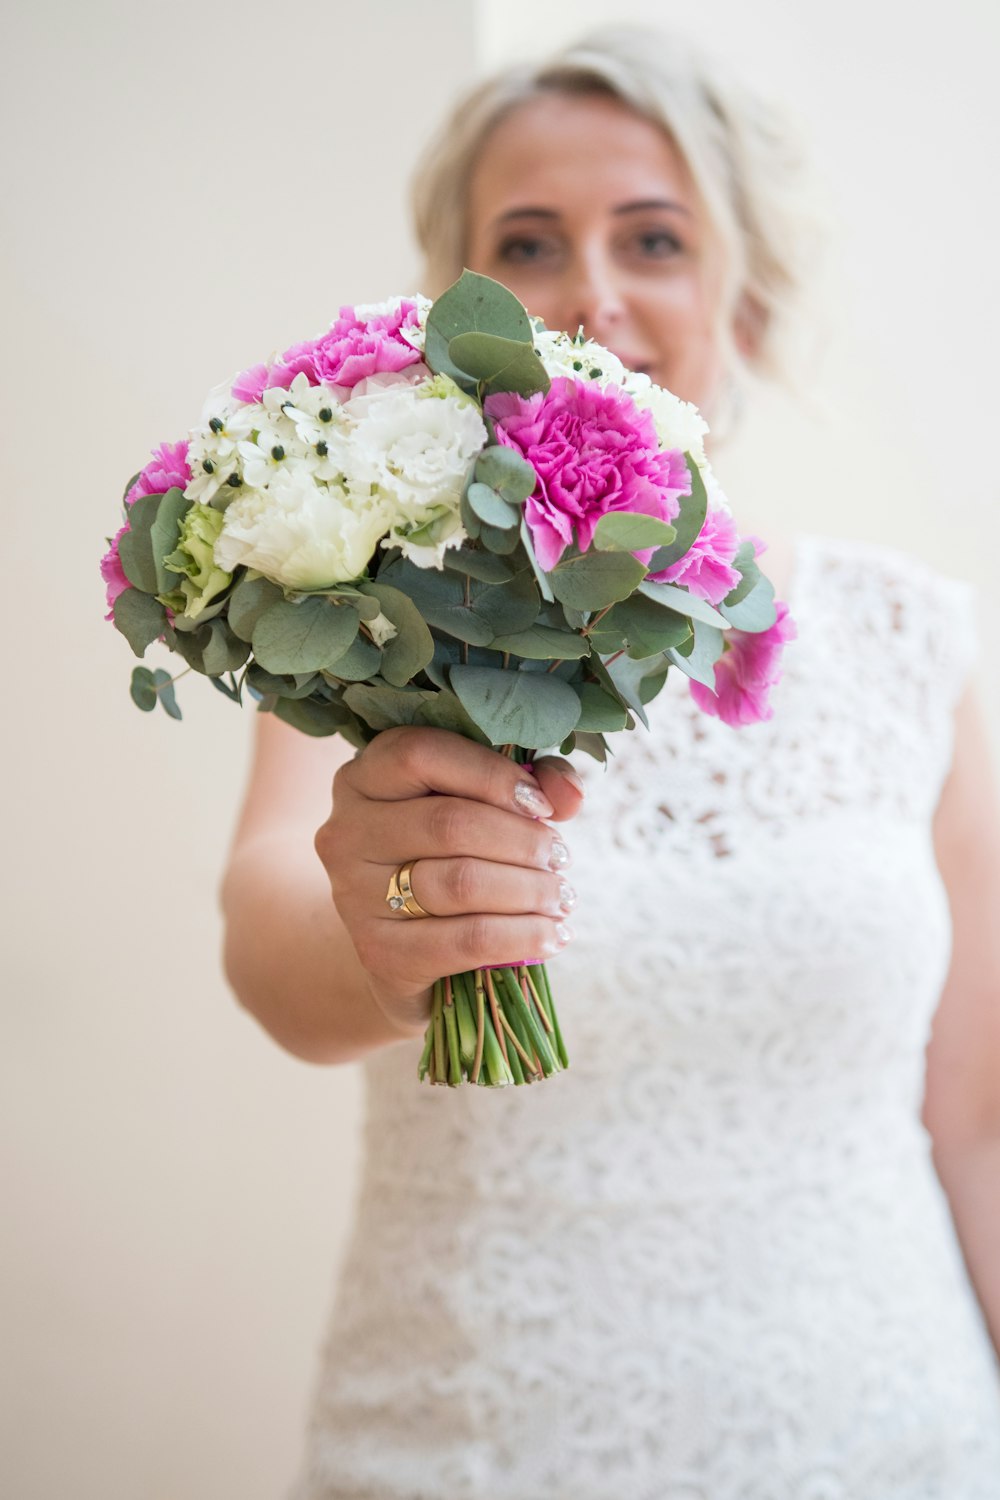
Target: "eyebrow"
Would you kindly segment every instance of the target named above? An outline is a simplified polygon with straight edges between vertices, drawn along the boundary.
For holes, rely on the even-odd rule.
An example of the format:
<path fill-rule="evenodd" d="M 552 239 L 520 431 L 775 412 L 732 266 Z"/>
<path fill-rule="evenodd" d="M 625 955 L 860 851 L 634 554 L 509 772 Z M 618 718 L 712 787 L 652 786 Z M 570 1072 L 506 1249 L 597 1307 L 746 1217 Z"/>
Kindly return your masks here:
<path fill-rule="evenodd" d="M 652 198 L 633 201 L 616 206 L 611 212 L 616 216 L 640 211 L 659 210 L 673 211 L 690 216 L 690 210 L 683 205 L 673 200 Z M 500 224 L 512 219 L 527 217 L 541 218 L 549 221 L 558 220 L 561 216 L 558 211 L 536 206 L 526 205 L 512 208 L 499 215 L 494 222 Z"/>

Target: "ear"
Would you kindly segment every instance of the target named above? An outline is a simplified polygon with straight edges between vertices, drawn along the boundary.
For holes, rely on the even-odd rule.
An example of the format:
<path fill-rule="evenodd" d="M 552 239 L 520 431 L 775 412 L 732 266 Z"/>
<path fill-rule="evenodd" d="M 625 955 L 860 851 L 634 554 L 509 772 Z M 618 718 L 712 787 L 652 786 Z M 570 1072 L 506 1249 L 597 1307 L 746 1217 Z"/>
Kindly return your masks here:
<path fill-rule="evenodd" d="M 733 319 L 733 335 L 736 346 L 743 358 L 752 363 L 758 358 L 769 321 L 767 312 L 757 298 L 745 290 L 739 298 Z"/>

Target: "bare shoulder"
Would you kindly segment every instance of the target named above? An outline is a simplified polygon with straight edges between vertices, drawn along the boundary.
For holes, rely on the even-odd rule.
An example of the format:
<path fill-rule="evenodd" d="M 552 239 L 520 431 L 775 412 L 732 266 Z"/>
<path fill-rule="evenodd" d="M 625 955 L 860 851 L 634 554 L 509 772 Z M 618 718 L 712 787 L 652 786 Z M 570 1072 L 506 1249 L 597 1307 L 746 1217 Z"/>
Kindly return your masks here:
<path fill-rule="evenodd" d="M 356 750 L 340 736 L 314 737 L 292 728 L 269 713 L 257 713 L 255 717 L 255 744 L 246 791 L 235 834 L 237 844 L 260 833 L 287 824 L 306 825 L 314 829 L 329 815 L 333 777 L 340 766 L 353 759 Z"/>

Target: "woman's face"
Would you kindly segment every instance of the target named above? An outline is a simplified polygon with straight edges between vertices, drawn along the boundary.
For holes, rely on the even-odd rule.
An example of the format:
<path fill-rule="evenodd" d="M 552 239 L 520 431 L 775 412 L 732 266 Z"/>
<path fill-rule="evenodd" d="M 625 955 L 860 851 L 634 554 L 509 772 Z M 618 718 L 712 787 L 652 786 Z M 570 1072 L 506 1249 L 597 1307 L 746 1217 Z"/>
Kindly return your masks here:
<path fill-rule="evenodd" d="M 518 106 L 487 138 L 470 180 L 468 266 L 505 284 L 547 327 L 575 332 L 581 324 L 588 335 L 674 393 L 708 411 L 723 376 L 723 363 L 712 321 L 720 284 L 721 260 L 684 163 L 666 134 L 611 97 L 553 95 Z"/>

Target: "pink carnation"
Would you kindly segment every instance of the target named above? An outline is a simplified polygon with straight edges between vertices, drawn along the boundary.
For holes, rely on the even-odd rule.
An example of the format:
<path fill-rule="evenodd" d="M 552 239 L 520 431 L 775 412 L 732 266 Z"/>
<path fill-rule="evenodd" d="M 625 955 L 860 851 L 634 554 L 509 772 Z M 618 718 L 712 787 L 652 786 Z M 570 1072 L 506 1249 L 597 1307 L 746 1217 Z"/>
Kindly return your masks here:
<path fill-rule="evenodd" d="M 259 402 L 264 391 L 274 384 L 283 383 L 271 381 L 269 369 L 266 364 L 260 363 L 249 368 L 238 375 L 231 389 L 231 394 L 237 400 L 251 405 Z"/>
<path fill-rule="evenodd" d="M 191 479 L 191 471 L 187 460 L 188 448 L 187 439 L 173 444 L 164 443 L 154 450 L 152 461 L 147 464 L 125 497 L 126 504 L 131 504 L 143 496 L 162 494 L 174 486 L 185 489 Z"/>
<path fill-rule="evenodd" d="M 689 683 L 691 694 L 699 708 L 733 726 L 742 726 L 772 718 L 773 710 L 768 700 L 770 691 L 781 679 L 781 656 L 785 643 L 798 637 L 797 627 L 784 602 L 775 600 L 776 622 L 765 631 L 753 633 L 734 629 L 726 632 L 724 654 L 715 664 L 715 692 L 692 679 Z"/>
<path fill-rule="evenodd" d="M 402 337 L 400 330 L 418 325 L 418 304 L 402 298 L 396 311 L 364 320 L 358 319 L 352 306 L 344 306 L 328 332 L 318 339 L 299 343 L 286 350 L 267 376 L 267 386 L 287 388 L 298 373 L 305 373 L 311 385 L 322 383 L 352 388 L 365 378 L 377 373 L 397 372 L 421 360 L 421 353 Z M 240 382 L 256 373 L 256 369 L 240 377 Z"/>
<path fill-rule="evenodd" d="M 549 391 L 526 398 L 508 392 L 488 397 L 484 409 L 495 425 L 497 441 L 520 451 L 535 468 L 539 483 L 525 505 L 525 517 L 540 565 L 550 571 L 574 540 L 582 552 L 589 548 L 600 517 L 611 512 L 643 513 L 670 523 L 679 512 L 678 496 L 689 492 L 690 482 L 686 464 L 681 453 L 660 451 L 651 413 L 640 410 L 621 388 L 560 377 L 553 380 Z M 646 563 L 654 548 L 634 554 Z"/>
<path fill-rule="evenodd" d="M 122 567 L 119 554 L 119 546 L 121 538 L 129 529 L 127 522 L 119 530 L 111 541 L 109 548 L 100 561 L 100 571 L 106 587 L 106 599 L 108 610 L 105 619 L 113 621 L 113 608 L 115 601 L 130 585 Z"/>
<path fill-rule="evenodd" d="M 654 581 L 681 584 L 692 594 L 714 605 L 719 603 L 740 583 L 741 573 L 731 565 L 741 542 L 732 515 L 720 507 L 708 510 L 703 526 L 688 552 L 668 568 L 647 576 Z"/>

